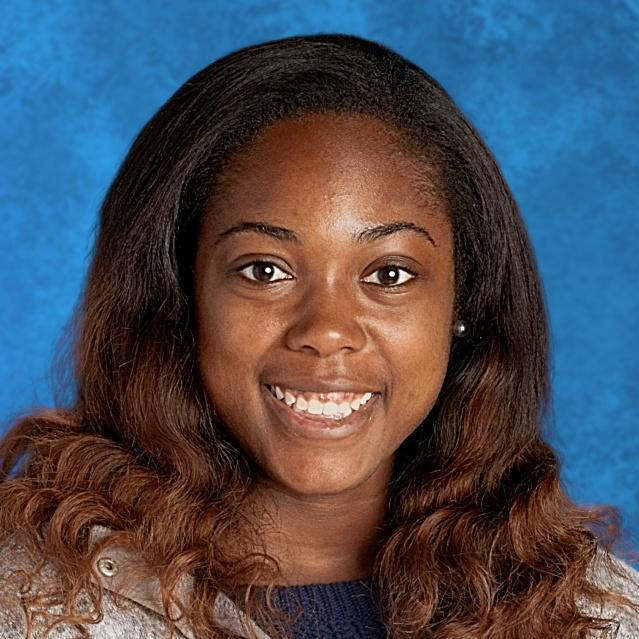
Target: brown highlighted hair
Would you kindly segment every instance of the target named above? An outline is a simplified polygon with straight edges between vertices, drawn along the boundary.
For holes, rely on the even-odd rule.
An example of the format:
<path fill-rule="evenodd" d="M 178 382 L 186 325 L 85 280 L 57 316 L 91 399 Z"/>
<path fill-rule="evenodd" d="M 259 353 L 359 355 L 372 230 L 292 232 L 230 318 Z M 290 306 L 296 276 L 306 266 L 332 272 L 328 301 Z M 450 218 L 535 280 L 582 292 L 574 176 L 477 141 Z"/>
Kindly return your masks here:
<path fill-rule="evenodd" d="M 456 314 L 469 322 L 470 336 L 455 341 L 444 386 L 434 408 L 398 450 L 389 514 L 374 565 L 374 586 L 392 638 L 470 639 L 581 638 L 594 629 L 614 631 L 614 622 L 580 613 L 577 600 L 629 604 L 627 600 L 587 581 L 587 570 L 600 548 L 607 559 L 618 534 L 618 512 L 610 507 L 588 509 L 574 505 L 561 486 L 558 459 L 549 444 L 548 330 L 542 292 L 534 256 L 518 208 L 490 151 L 442 87 L 421 69 L 382 45 L 352 36 L 334 34 L 287 38 L 239 50 L 215 62 L 186 82 L 144 127 L 124 161 L 101 206 L 98 233 L 87 280 L 69 329 L 70 387 L 58 407 L 21 417 L 1 441 L 0 522 L 1 539 L 17 534 L 57 566 L 63 582 L 59 600 L 69 602 L 90 584 L 89 527 L 100 523 L 117 531 L 110 541 L 141 553 L 160 578 L 167 614 L 180 576 L 193 575 L 195 598 L 183 608 L 197 636 L 230 637 L 214 625 L 213 602 L 218 592 L 234 592 L 260 575 L 277 575 L 276 561 L 263 553 L 256 525 L 244 507 L 255 486 L 255 467 L 226 431 L 196 377 L 191 271 L 199 222 L 227 159 L 272 122 L 310 112 L 360 113 L 379 118 L 398 133 L 426 171 L 436 168 L 455 235 Z M 257 622 L 268 628 L 266 613 L 249 587 L 245 606 Z M 90 619 L 68 613 L 69 620 L 79 624 Z M 97 612 L 101 592 L 92 597 Z"/>

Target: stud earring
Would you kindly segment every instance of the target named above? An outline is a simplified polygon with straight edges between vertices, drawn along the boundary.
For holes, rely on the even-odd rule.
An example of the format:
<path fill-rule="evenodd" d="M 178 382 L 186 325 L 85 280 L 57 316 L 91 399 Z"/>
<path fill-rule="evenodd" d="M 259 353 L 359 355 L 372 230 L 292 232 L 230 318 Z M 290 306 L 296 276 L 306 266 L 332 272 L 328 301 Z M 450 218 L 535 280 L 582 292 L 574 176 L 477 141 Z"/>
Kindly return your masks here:
<path fill-rule="evenodd" d="M 468 326 L 466 322 L 462 320 L 456 320 L 453 326 L 453 332 L 455 336 L 460 337 L 465 337 L 468 332 Z"/>

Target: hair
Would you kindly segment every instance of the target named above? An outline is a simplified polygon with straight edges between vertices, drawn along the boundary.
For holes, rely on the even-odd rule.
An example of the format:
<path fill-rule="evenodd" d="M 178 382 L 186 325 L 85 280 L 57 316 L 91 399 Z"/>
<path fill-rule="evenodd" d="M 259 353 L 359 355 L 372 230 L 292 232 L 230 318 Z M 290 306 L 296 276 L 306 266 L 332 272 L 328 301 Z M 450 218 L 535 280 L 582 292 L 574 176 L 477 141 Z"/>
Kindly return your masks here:
<path fill-rule="evenodd" d="M 60 596 L 69 606 L 82 589 L 89 589 L 93 555 L 88 550 L 88 529 L 98 523 L 114 530 L 106 542 L 140 552 L 159 577 L 166 614 L 176 602 L 198 636 L 230 637 L 215 625 L 212 603 L 219 592 L 233 592 L 278 563 L 261 549 L 258 529 L 245 506 L 256 484 L 256 468 L 227 432 L 207 398 L 197 374 L 192 281 L 194 249 L 203 213 L 232 154 L 238 154 L 271 123 L 312 113 L 358 114 L 377 118 L 399 135 L 429 175 L 435 170 L 454 232 L 456 312 L 470 325 L 470 336 L 454 341 L 444 384 L 434 408 L 397 451 L 390 505 L 374 563 L 374 588 L 392 638 L 584 638 L 590 630 L 614 631 L 614 621 L 581 614 L 578 599 L 631 605 L 628 599 L 589 582 L 586 571 L 600 549 L 612 566 L 611 547 L 620 535 L 618 510 L 612 507 L 579 507 L 567 497 L 559 479 L 559 460 L 546 440 L 550 426 L 548 329 L 542 289 L 532 249 L 519 210 L 489 149 L 443 88 L 423 70 L 381 44 L 339 33 L 281 39 L 238 50 L 214 62 L 186 82 L 148 122 L 133 144 L 103 202 L 92 259 L 80 300 L 68 328 L 71 396 L 51 408 L 20 417 L 1 441 L 0 528 L 3 538 L 19 534 L 45 558 L 55 560 L 64 586 Z M 248 586 L 244 600 L 254 619 L 270 628 L 255 590 Z M 179 603 L 174 589 L 185 574 L 194 577 L 194 600 Z M 78 623 L 85 619 L 71 607 L 62 618 Z M 97 611 L 102 600 L 101 590 L 91 598 Z"/>

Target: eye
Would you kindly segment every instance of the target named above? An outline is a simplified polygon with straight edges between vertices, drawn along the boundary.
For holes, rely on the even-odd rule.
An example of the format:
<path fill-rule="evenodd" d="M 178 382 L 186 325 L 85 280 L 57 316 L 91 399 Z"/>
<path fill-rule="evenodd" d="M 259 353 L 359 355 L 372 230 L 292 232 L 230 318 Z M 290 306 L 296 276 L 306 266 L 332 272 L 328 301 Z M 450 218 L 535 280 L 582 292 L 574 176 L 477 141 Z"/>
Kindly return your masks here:
<path fill-rule="evenodd" d="M 292 279 L 291 276 L 278 267 L 273 263 L 265 261 L 255 261 L 251 263 L 239 268 L 238 272 L 248 279 L 256 282 L 269 283 L 282 280 L 283 279 Z M 277 271 L 286 277 L 273 278 Z"/>
<path fill-rule="evenodd" d="M 417 276 L 415 273 L 407 268 L 396 265 L 387 265 L 371 273 L 369 278 L 381 273 L 382 277 L 376 282 L 369 282 L 388 287 L 398 287 Z M 369 281 L 368 279 L 363 281 Z"/>

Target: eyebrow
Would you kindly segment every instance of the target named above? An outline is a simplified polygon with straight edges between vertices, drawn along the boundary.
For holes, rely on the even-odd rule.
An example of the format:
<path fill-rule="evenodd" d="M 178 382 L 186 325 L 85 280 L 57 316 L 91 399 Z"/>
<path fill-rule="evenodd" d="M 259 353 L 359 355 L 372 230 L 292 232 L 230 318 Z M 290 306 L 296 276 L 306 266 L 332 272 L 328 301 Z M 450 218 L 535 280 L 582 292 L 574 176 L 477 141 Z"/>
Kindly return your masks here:
<path fill-rule="evenodd" d="M 261 234 L 283 241 L 297 244 L 301 243 L 300 239 L 294 231 L 286 228 L 262 222 L 243 221 L 232 226 L 218 234 L 214 244 L 215 245 L 230 237 L 241 233 L 250 232 Z M 353 235 L 355 242 L 362 244 L 368 242 L 375 241 L 399 232 L 409 231 L 424 237 L 434 246 L 438 246 L 428 230 L 411 222 L 403 221 L 395 221 L 389 223 L 366 227 Z"/>

